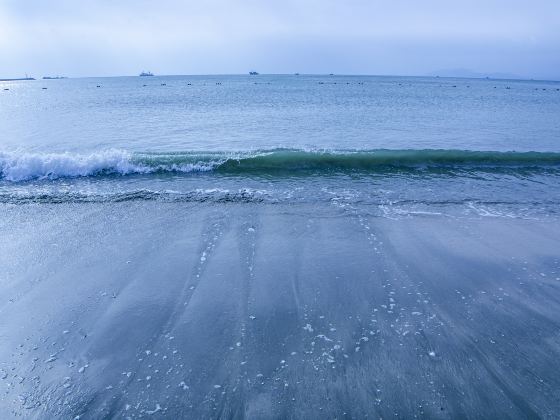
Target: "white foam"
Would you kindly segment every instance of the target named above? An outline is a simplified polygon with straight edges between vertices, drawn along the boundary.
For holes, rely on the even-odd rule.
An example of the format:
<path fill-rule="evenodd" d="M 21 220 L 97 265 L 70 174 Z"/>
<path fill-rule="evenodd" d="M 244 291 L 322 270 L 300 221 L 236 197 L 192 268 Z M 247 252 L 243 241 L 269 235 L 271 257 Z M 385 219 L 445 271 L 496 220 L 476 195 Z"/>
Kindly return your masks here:
<path fill-rule="evenodd" d="M 12 181 L 20 181 L 37 178 L 49 178 L 87 176 L 104 170 L 108 170 L 125 174 L 136 171 L 140 169 L 131 163 L 131 158 L 128 152 L 117 150 L 107 150 L 88 154 L 54 153 L 0 153 L 0 171 L 3 178 Z"/>
<path fill-rule="evenodd" d="M 125 150 L 113 149 L 108 149 L 87 154 L 80 154 L 67 152 L 61 153 L 42 153 L 0 152 L 0 178 L 10 181 L 23 181 L 33 179 L 53 179 L 67 177 L 82 177 L 94 175 L 104 172 L 124 175 L 138 173 L 149 173 L 161 171 L 180 172 L 196 172 L 212 170 L 215 166 L 215 162 L 208 162 L 173 164 L 147 164 L 135 160 L 133 154 Z"/>

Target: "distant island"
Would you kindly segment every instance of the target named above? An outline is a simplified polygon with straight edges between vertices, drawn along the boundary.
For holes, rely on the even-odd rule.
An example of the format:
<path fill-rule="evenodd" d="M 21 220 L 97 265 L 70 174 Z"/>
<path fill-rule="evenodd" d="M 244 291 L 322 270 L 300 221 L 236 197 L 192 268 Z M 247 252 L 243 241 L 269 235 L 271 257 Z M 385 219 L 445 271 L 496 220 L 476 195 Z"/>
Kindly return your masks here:
<path fill-rule="evenodd" d="M 147 72 L 143 71 L 138 75 L 141 77 L 154 76 L 154 74 L 149 71 Z"/>
<path fill-rule="evenodd" d="M 443 69 L 429 73 L 428 76 L 437 77 L 445 77 L 468 78 L 478 78 L 485 79 L 483 78 L 500 79 L 521 79 L 523 78 L 515 74 L 503 73 L 492 72 L 484 73 L 478 72 L 468 69 L 458 68 L 456 69 Z"/>
<path fill-rule="evenodd" d="M 1 82 L 10 81 L 19 81 L 32 80 L 36 80 L 35 78 L 29 77 L 26 77 L 22 78 L 8 78 L 0 79 Z"/>

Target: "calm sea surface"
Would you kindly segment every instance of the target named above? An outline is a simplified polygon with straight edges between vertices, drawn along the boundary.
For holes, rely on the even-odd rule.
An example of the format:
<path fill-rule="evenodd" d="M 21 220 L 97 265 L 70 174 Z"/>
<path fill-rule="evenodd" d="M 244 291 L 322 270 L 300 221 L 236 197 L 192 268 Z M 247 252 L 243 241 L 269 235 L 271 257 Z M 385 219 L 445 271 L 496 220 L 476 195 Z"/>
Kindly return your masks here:
<path fill-rule="evenodd" d="M 42 152 L 89 152 L 107 148 L 118 148 L 134 151 L 168 151 L 206 150 L 229 151 L 280 148 L 345 149 L 446 149 L 510 151 L 560 151 L 560 83 L 554 82 L 430 78 L 335 76 L 262 76 L 190 76 L 94 78 L 1 83 L 0 100 L 1 111 L 0 128 L 3 149 L 18 149 Z"/>

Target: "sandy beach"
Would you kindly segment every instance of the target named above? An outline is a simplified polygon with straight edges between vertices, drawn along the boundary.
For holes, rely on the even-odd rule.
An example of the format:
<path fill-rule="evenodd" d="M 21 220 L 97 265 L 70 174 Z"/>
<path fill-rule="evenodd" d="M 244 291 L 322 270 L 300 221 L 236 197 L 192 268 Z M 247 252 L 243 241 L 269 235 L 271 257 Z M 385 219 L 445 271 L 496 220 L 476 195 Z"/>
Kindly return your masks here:
<path fill-rule="evenodd" d="M 553 418 L 560 411 L 558 374 L 560 310 L 560 228 L 554 221 L 495 218 L 407 217 L 395 220 L 368 215 L 367 209 L 350 210 L 328 205 L 287 205 L 132 202 L 102 204 L 2 205 L 0 225 L 0 390 L 0 416 L 34 418 L 166 417 L 339 418 L 419 417 L 424 418 Z"/>

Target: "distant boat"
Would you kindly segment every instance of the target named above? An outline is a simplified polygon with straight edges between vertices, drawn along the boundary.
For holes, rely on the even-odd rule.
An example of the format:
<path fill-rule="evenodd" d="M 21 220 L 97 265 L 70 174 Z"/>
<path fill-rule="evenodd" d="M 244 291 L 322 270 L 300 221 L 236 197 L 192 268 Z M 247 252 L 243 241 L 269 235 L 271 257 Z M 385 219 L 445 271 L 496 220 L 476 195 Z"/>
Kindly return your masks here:
<path fill-rule="evenodd" d="M 154 76 L 154 74 L 148 71 L 149 72 L 143 72 L 145 71 L 141 72 L 139 76 L 143 77 L 150 76 Z"/>
<path fill-rule="evenodd" d="M 259 73 L 255 71 L 251 71 L 250 70 L 249 75 L 259 75 Z"/>

